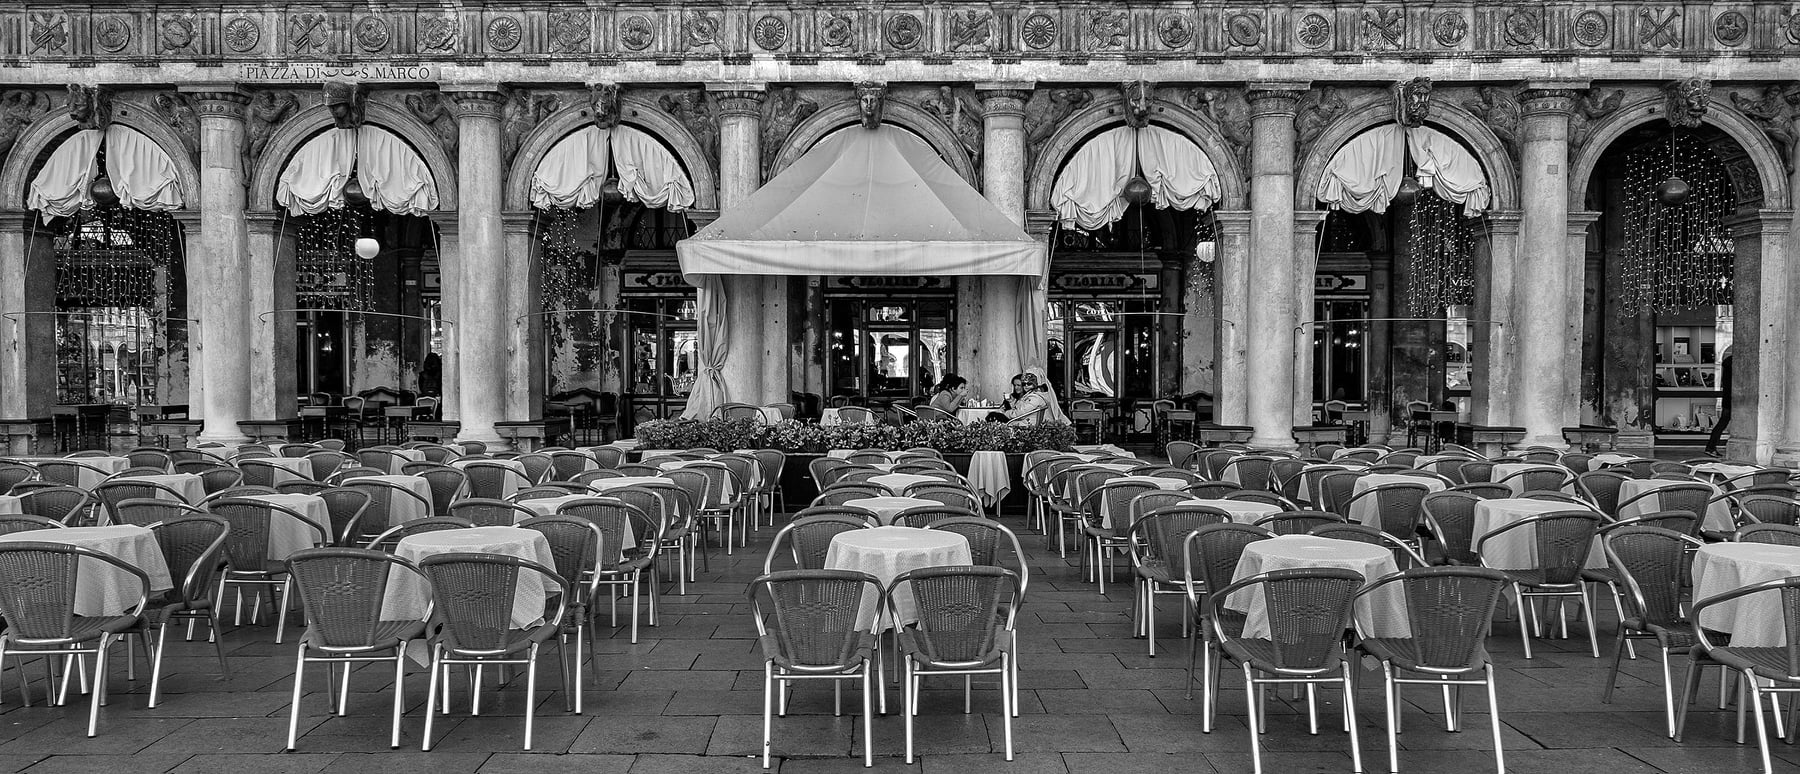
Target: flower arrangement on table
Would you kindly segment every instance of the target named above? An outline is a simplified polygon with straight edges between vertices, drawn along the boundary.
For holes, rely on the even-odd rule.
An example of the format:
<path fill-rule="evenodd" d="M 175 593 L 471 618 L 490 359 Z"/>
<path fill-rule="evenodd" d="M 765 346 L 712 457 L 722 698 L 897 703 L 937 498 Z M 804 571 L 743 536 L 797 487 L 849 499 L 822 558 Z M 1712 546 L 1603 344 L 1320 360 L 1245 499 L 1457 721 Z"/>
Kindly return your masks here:
<path fill-rule="evenodd" d="M 841 424 L 828 427 L 791 420 L 766 425 L 749 418 L 715 419 L 681 419 L 653 420 L 635 426 L 640 448 L 677 449 L 704 447 L 725 450 L 756 448 L 772 448 L 791 453 L 822 453 L 834 449 L 872 449 L 895 450 L 924 447 L 952 453 L 991 451 L 1022 453 L 1043 449 L 1070 450 L 1077 437 L 1070 424 L 1052 423 L 1024 426 L 984 422 L 968 424 L 952 421 L 917 421 L 898 426 L 875 424 Z"/>

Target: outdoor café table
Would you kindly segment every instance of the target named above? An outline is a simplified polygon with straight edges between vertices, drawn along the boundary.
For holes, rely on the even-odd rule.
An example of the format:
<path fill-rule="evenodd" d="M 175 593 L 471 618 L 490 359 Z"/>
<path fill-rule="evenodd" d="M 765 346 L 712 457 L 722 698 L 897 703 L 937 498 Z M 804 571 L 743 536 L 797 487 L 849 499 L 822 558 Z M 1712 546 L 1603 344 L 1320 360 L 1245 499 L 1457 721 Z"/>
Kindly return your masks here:
<path fill-rule="evenodd" d="M 270 521 L 268 556 L 272 560 L 283 560 L 296 551 L 317 546 L 320 533 L 283 516 L 278 516 Z M 244 499 L 256 500 L 292 510 L 319 527 L 328 540 L 334 536 L 327 502 L 322 497 L 306 494 L 271 494 L 252 496 Z"/>
<path fill-rule="evenodd" d="M 832 449 L 827 451 L 827 456 L 831 458 L 846 459 L 862 450 L 854 449 Z M 882 452 L 890 463 L 894 460 L 895 452 Z"/>
<path fill-rule="evenodd" d="M 538 516 L 553 516 L 566 504 L 574 501 L 592 499 L 592 495 L 584 495 L 579 494 L 558 497 L 529 499 L 520 501 L 516 504 L 531 510 Z M 628 519 L 624 526 L 624 531 L 620 538 L 621 543 L 627 546 L 635 546 L 637 542 L 634 530 Z M 652 518 L 656 518 L 657 514 L 650 514 Z"/>
<path fill-rule="evenodd" d="M 171 577 L 161 550 L 151 530 L 137 525 L 116 525 L 112 526 L 30 530 L 0 535 L 0 542 L 48 542 L 83 547 L 107 554 L 138 568 L 150 579 L 148 595 L 172 589 Z M 135 577 L 120 569 L 85 558 L 78 563 L 77 573 L 75 614 L 85 616 L 116 615 L 135 604 L 140 585 Z"/>
<path fill-rule="evenodd" d="M 18 496 L 0 495 L 0 514 L 20 514 L 24 513 L 22 505 L 22 498 Z"/>
<path fill-rule="evenodd" d="M 1279 506 L 1269 503 L 1223 499 L 1193 499 L 1182 501 L 1178 504 L 1184 506 L 1201 506 L 1218 509 L 1227 512 L 1234 523 L 1250 524 L 1284 510 Z"/>
<path fill-rule="evenodd" d="M 1093 445 L 1075 445 L 1071 447 L 1077 454 L 1101 454 L 1115 457 L 1136 458 L 1136 454 L 1112 444 L 1097 444 Z"/>
<path fill-rule="evenodd" d="M 678 470 L 700 462 L 712 462 L 711 458 L 706 460 L 686 460 L 665 462 L 658 465 L 658 469 L 665 472 Z M 723 500 L 730 501 L 735 495 L 735 477 L 728 476 L 725 481 L 724 491 L 722 493 Z M 753 480 L 745 483 L 749 490 L 754 491 L 759 482 L 753 479 L 760 477 L 760 466 L 752 466 L 752 472 Z"/>
<path fill-rule="evenodd" d="M 1447 488 L 1444 482 L 1433 477 L 1403 474 L 1364 474 L 1354 482 L 1352 490 L 1353 497 L 1379 485 L 1402 484 L 1424 484 L 1431 493 L 1442 491 Z M 1355 502 L 1348 517 L 1350 521 L 1368 526 L 1378 527 L 1380 523 L 1380 510 L 1373 496 Z"/>
<path fill-rule="evenodd" d="M 1191 483 L 1181 478 L 1161 477 L 1150 475 L 1128 475 L 1112 481 L 1115 483 L 1119 482 L 1147 484 L 1155 486 L 1160 489 L 1171 490 L 1185 489 Z"/>
<path fill-rule="evenodd" d="M 39 457 L 15 457 L 11 458 L 22 462 L 33 463 L 65 461 L 78 463 L 85 467 L 78 470 L 76 485 L 85 490 L 91 490 L 112 475 L 130 467 L 128 458 L 111 456 L 79 457 Z"/>
<path fill-rule="evenodd" d="M 423 461 L 427 459 L 422 449 L 411 449 L 398 448 L 387 450 L 394 456 L 390 461 L 390 473 L 397 475 L 403 473 L 404 465 L 408 462 Z"/>
<path fill-rule="evenodd" d="M 1704 531 L 1731 532 L 1736 528 L 1729 506 L 1723 499 L 1709 503 L 1701 527 Z M 1620 483 L 1618 502 L 1624 502 L 1641 494 L 1673 485 L 1694 482 L 1685 480 L 1661 479 L 1631 479 Z M 1662 510 L 1659 496 L 1650 496 L 1623 506 L 1617 516 L 1621 519 L 1633 518 Z M 1711 486 L 1717 494 L 1717 486 Z"/>
<path fill-rule="evenodd" d="M 352 481 L 378 481 L 414 492 L 424 498 L 423 501 L 406 495 L 395 493 L 389 497 L 388 522 L 390 526 L 398 526 L 409 521 L 430 516 L 433 510 L 433 501 L 429 482 L 422 477 L 409 475 L 378 475 L 358 477 Z"/>
<path fill-rule="evenodd" d="M 1602 469 L 1603 467 L 1628 463 L 1642 458 L 1634 455 L 1615 453 L 1603 453 L 1594 455 L 1590 462 L 1590 470 Z"/>
<path fill-rule="evenodd" d="M 1482 499 L 1475 506 L 1470 543 L 1472 547 L 1488 534 L 1520 520 L 1553 512 L 1590 511 L 1586 507 L 1572 503 L 1521 498 Z M 1538 561 L 1535 529 L 1520 528 L 1509 532 L 1479 547 L 1485 566 L 1500 569 L 1527 569 L 1535 567 Z M 1583 567 L 1593 569 L 1601 569 L 1607 566 L 1599 540 L 1596 536 Z"/>
<path fill-rule="evenodd" d="M 1004 452 L 990 450 L 972 452 L 967 478 L 971 487 L 984 503 L 998 509 L 1000 503 L 1011 490 L 1011 478 Z"/>
<path fill-rule="evenodd" d="M 503 526 L 443 530 L 407 536 L 396 544 L 393 554 L 416 564 L 430 556 L 453 553 L 497 554 L 516 557 L 551 568 L 555 568 L 555 560 L 545 535 L 534 530 Z M 394 568 L 389 574 L 389 584 L 380 615 L 383 620 L 415 619 L 423 615 L 425 606 L 424 581 L 417 576 L 400 568 Z M 511 617 L 512 628 L 528 628 L 544 618 L 546 601 L 556 592 L 538 573 L 523 571 L 518 574 Z"/>
<path fill-rule="evenodd" d="M 1530 470 L 1550 470 L 1565 473 L 1569 473 L 1568 469 L 1560 465 L 1548 463 L 1499 463 L 1494 466 L 1490 475 L 1490 480 L 1498 482 L 1509 476 Z M 1514 495 L 1521 495 L 1525 493 L 1523 478 L 1505 482 Z M 1570 483 L 1564 485 L 1560 490 L 1565 493 L 1573 494 L 1573 487 Z"/>
<path fill-rule="evenodd" d="M 890 492 L 896 495 L 902 494 L 906 488 L 915 484 L 928 483 L 948 483 L 931 476 L 897 473 L 889 473 L 871 477 L 866 481 L 886 488 Z"/>
<path fill-rule="evenodd" d="M 604 493 L 614 489 L 645 484 L 668 483 L 669 479 L 657 476 L 624 476 L 615 478 L 592 480 L 588 485 L 589 489 L 596 493 Z"/>
<path fill-rule="evenodd" d="M 1247 544 L 1233 573 L 1234 582 L 1257 574 L 1279 570 L 1327 568 L 1346 569 L 1358 572 L 1371 581 L 1399 570 L 1391 552 L 1383 546 L 1307 535 L 1284 535 Z M 1357 609 L 1357 620 L 1365 632 L 1378 637 L 1405 637 L 1411 635 L 1398 587 L 1391 586 Z M 1242 636 L 1247 639 L 1265 639 L 1271 636 L 1261 588 L 1253 587 L 1235 592 L 1226 602 L 1227 607 L 1248 614 Z"/>
<path fill-rule="evenodd" d="M 953 532 L 894 526 L 845 531 L 832 538 L 824 563 L 826 569 L 859 571 L 875 576 L 885 589 L 899 575 L 910 570 L 928 567 L 971 565 L 972 557 L 966 537 Z M 896 589 L 894 600 L 899 617 L 903 622 L 917 619 L 917 607 L 909 589 Z M 874 621 L 876 596 L 865 594 L 859 616 L 859 628 Z"/>
<path fill-rule="evenodd" d="M 179 494 L 185 504 L 198 504 L 206 495 L 202 479 L 196 474 L 167 474 L 165 475 L 155 475 L 137 476 L 121 480 L 148 482 L 165 486 Z M 158 497 L 165 497 L 165 493 L 158 491 Z"/>
<path fill-rule="evenodd" d="M 462 471 L 471 462 L 479 461 L 499 464 L 519 474 L 519 477 L 507 476 L 503 478 L 499 498 L 508 498 L 518 491 L 520 481 L 529 481 L 530 477 L 523 463 L 515 459 L 494 459 L 486 460 L 464 459 L 450 461 L 449 465 Z"/>
<path fill-rule="evenodd" d="M 925 499 L 897 496 L 891 497 L 878 497 L 854 499 L 844 502 L 843 506 L 859 508 L 873 513 L 883 521 L 890 520 L 901 511 L 912 507 L 941 505 L 937 502 Z"/>
<path fill-rule="evenodd" d="M 1473 458 L 1455 454 L 1429 454 L 1427 455 L 1420 455 L 1415 458 L 1413 464 L 1413 468 L 1423 470 L 1428 466 L 1445 460 L 1474 461 Z"/>
<path fill-rule="evenodd" d="M 275 457 L 258 460 L 279 469 L 273 473 L 273 483 L 277 485 L 296 480 L 312 480 L 314 476 L 314 468 L 310 459 L 303 457 L 290 458 L 286 457 Z"/>
<path fill-rule="evenodd" d="M 1800 574 L 1800 547 L 1753 543 L 1724 542 L 1705 545 L 1696 550 L 1692 567 L 1693 599 L 1697 601 L 1732 589 Z M 1708 629 L 1729 633 L 1733 647 L 1779 647 L 1786 644 L 1779 594 L 1759 593 L 1721 604 L 1703 611 L 1699 624 Z"/>
<path fill-rule="evenodd" d="M 970 406 L 972 407 L 959 408 L 956 412 L 956 419 L 965 424 L 975 424 L 985 421 L 989 415 L 999 410 L 995 407 L 986 407 Z"/>
<path fill-rule="evenodd" d="M 1749 465 L 1742 465 L 1720 462 L 1707 462 L 1693 465 L 1692 468 L 1695 473 L 1712 477 L 1716 482 L 1742 475 L 1753 473 L 1761 469 L 1757 466 Z"/>

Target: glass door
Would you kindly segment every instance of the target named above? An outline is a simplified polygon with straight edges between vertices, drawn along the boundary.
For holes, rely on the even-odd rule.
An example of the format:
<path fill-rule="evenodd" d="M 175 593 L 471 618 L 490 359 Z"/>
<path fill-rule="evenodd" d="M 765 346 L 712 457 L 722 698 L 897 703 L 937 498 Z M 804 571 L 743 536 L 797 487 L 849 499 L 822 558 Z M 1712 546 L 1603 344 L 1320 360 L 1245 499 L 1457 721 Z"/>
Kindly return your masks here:
<path fill-rule="evenodd" d="M 907 402 L 923 395 L 953 367 L 951 301 L 935 299 L 869 299 L 841 298 L 828 301 L 827 381 L 832 385 L 832 396 L 852 401 Z"/>
<path fill-rule="evenodd" d="M 1135 416 L 1132 410 L 1137 402 L 1153 399 L 1158 381 L 1159 360 L 1157 356 L 1159 339 L 1155 299 L 1101 300 L 1060 299 L 1049 302 L 1047 370 L 1056 392 L 1064 401 L 1091 400 L 1110 413 Z"/>
<path fill-rule="evenodd" d="M 631 424 L 678 415 L 685 408 L 687 397 L 692 390 L 699 371 L 695 298 L 689 297 L 642 297 L 628 300 L 625 306 L 634 313 L 625 315 L 630 334 L 627 338 L 628 355 L 625 359 L 624 382 L 627 386 L 628 412 Z"/>
<path fill-rule="evenodd" d="M 1367 364 L 1368 317 L 1369 301 L 1361 299 L 1344 300 L 1322 299 L 1315 302 L 1313 334 L 1313 399 L 1317 408 L 1330 399 L 1361 405 L 1368 397 Z"/>

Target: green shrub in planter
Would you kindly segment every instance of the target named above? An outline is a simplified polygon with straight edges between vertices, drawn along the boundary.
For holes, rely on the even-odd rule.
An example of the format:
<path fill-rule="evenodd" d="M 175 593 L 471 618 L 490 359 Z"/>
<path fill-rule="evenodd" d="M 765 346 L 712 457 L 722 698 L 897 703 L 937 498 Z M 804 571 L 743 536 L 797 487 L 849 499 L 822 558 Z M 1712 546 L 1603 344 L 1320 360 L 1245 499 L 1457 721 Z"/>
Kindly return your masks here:
<path fill-rule="evenodd" d="M 899 426 L 864 424 L 846 424 L 827 427 L 790 420 L 767 426 L 748 418 L 695 420 L 687 419 L 654 420 L 637 425 L 636 434 L 641 449 L 679 449 L 707 447 L 725 450 L 752 448 L 775 448 L 791 453 L 820 453 L 833 449 L 873 449 L 896 450 L 923 446 L 950 453 L 997 451 L 1018 454 L 1044 449 L 1069 450 L 1077 437 L 1069 424 L 1055 423 L 1021 426 L 984 422 L 968 424 L 953 421 L 915 422 Z"/>

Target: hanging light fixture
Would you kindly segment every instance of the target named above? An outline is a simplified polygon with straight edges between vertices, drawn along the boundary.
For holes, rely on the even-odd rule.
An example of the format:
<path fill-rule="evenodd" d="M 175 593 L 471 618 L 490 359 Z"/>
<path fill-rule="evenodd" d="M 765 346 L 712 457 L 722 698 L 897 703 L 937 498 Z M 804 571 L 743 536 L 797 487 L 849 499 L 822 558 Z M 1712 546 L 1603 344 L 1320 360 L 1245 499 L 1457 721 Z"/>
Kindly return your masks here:
<path fill-rule="evenodd" d="M 1392 199 L 1394 203 L 1402 205 L 1410 205 L 1416 201 L 1423 190 L 1421 183 L 1412 175 L 1407 175 L 1400 183 Z"/>
<path fill-rule="evenodd" d="M 1121 196 L 1128 202 L 1135 204 L 1143 204 L 1151 201 L 1153 191 L 1146 178 L 1139 173 L 1128 180 L 1121 192 Z"/>
<path fill-rule="evenodd" d="M 360 237 L 355 242 L 354 247 L 354 251 L 357 256 L 365 260 L 372 260 L 377 257 L 380 251 L 380 244 L 376 239 L 369 237 Z"/>
<path fill-rule="evenodd" d="M 609 178 L 603 184 L 600 192 L 602 201 L 608 204 L 618 204 L 624 201 L 624 196 L 616 178 Z"/>
<path fill-rule="evenodd" d="M 90 197 L 97 207 L 110 207 L 119 203 L 119 198 L 108 176 L 103 172 L 95 177 L 90 186 Z"/>
<path fill-rule="evenodd" d="M 342 192 L 346 205 L 360 205 L 368 202 L 367 196 L 357 177 L 353 172 L 343 186 Z"/>
<path fill-rule="evenodd" d="M 1673 206 L 1678 205 L 1686 201 L 1691 194 L 1691 186 L 1679 176 L 1671 176 L 1657 186 L 1656 195 L 1659 201 L 1666 205 Z"/>

